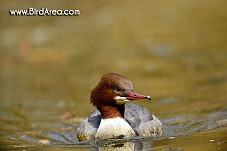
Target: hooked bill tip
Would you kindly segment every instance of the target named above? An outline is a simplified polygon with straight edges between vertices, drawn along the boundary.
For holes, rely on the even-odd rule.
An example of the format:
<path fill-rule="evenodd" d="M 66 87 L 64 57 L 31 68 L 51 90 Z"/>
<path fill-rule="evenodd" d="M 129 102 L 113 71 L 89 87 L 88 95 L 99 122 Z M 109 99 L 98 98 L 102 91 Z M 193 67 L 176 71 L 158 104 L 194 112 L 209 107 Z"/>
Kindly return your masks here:
<path fill-rule="evenodd" d="M 150 100 L 151 100 L 151 97 L 150 96 L 146 96 L 147 99 Z"/>

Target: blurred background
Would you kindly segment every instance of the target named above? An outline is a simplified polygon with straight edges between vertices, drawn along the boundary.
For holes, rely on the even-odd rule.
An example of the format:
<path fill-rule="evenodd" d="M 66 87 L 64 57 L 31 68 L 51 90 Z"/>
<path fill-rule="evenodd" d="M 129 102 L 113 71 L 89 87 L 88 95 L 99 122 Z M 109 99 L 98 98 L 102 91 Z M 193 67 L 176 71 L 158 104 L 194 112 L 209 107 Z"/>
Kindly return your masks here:
<path fill-rule="evenodd" d="M 65 1 L 61 0 L 49 1 L 22 0 L 18 1 L 13 0 L 9 1 L 1 0 L 0 13 L 0 110 L 0 127 L 2 135 L 35 130 L 54 130 L 62 128 L 60 117 L 63 113 L 68 113 L 79 120 L 85 118 L 94 109 L 89 101 L 90 91 L 98 82 L 103 73 L 110 72 L 117 72 L 129 78 L 133 84 L 136 92 L 152 96 L 153 102 L 141 101 L 135 102 L 144 106 L 161 118 L 169 118 L 174 116 L 195 114 L 200 116 L 221 111 L 227 111 L 227 84 L 226 80 L 227 70 L 227 2 L 223 0 L 214 1 L 208 0 L 198 1 L 194 0 L 186 1 L 177 0 L 171 1 L 116 1 L 112 2 L 84 0 L 84 1 L 73 0 Z M 67 9 L 80 10 L 80 16 L 9 16 L 9 10 L 16 9 L 26 9 L 30 7 L 37 9 L 43 8 L 54 9 Z"/>

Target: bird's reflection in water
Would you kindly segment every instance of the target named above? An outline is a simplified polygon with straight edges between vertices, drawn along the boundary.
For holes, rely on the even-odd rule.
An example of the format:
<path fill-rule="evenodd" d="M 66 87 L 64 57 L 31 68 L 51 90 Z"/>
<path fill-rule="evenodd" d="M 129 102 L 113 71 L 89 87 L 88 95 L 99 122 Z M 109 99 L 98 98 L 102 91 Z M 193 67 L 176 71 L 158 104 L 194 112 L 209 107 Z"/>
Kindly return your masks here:
<path fill-rule="evenodd" d="M 92 151 L 138 151 L 142 150 L 145 151 L 149 151 L 153 149 L 153 143 L 152 141 L 136 142 L 127 142 L 119 141 L 115 141 L 113 142 L 99 142 L 98 145 L 99 143 L 98 147 L 92 149 Z"/>

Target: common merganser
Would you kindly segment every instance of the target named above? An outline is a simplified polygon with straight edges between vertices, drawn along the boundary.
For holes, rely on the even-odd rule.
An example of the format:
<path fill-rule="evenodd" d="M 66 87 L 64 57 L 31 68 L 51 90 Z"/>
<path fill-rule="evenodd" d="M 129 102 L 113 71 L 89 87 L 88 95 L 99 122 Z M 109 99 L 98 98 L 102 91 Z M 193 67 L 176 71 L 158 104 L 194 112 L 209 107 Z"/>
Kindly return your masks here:
<path fill-rule="evenodd" d="M 89 117 L 85 119 L 77 130 L 77 136 L 79 141 L 85 141 L 89 140 L 98 139 L 121 138 L 125 138 L 136 136 L 145 136 L 162 135 L 162 124 L 157 117 L 152 114 L 149 110 L 139 105 L 135 104 L 129 104 L 125 105 L 125 103 L 133 100 L 146 99 L 151 100 L 151 97 L 149 96 L 138 94 L 133 91 L 133 87 L 131 82 L 125 77 L 119 74 L 115 73 L 108 73 L 103 75 L 103 76 L 98 84 L 91 92 L 90 98 L 91 102 L 97 109 L 89 115 Z"/>

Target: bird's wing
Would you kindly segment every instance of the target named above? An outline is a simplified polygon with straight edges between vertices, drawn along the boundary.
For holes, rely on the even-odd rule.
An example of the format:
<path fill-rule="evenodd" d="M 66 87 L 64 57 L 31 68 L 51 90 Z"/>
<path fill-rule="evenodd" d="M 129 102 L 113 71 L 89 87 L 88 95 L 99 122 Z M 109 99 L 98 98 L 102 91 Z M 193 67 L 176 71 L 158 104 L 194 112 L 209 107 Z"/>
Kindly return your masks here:
<path fill-rule="evenodd" d="M 101 115 L 99 111 L 97 110 L 94 111 L 90 114 L 88 118 L 87 118 L 82 122 L 80 126 L 77 130 L 77 136 L 79 140 L 79 141 L 83 141 L 90 140 L 94 139 L 96 132 L 100 124 L 101 119 Z"/>
<path fill-rule="evenodd" d="M 157 117 L 152 114 L 149 110 L 139 105 L 135 104 L 129 104 L 125 105 L 125 118 L 131 126 L 138 136 L 145 136 L 160 135 L 162 134 L 162 124 Z"/>

